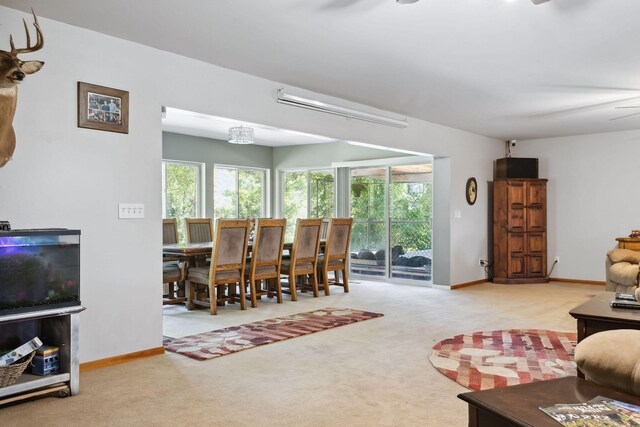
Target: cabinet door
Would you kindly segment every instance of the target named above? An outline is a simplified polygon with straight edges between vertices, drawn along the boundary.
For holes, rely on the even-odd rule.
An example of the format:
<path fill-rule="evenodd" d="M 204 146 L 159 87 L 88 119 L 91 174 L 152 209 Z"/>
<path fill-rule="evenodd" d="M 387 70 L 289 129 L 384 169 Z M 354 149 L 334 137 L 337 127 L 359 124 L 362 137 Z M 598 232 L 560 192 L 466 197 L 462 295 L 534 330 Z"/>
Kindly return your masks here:
<path fill-rule="evenodd" d="M 509 233 L 508 242 L 508 277 L 513 278 L 526 277 L 527 270 L 526 261 L 526 237 L 524 233 Z"/>
<path fill-rule="evenodd" d="M 526 231 L 526 218 L 525 214 L 526 196 L 526 187 L 524 182 L 518 181 L 510 181 L 507 186 L 508 192 L 508 197 L 507 201 L 508 205 L 508 232 L 521 232 Z"/>
<path fill-rule="evenodd" d="M 546 233 L 528 233 L 526 237 L 527 252 L 528 256 L 527 265 L 527 273 L 528 277 L 544 277 L 546 274 Z"/>
<path fill-rule="evenodd" d="M 526 183 L 526 231 L 532 232 L 541 232 L 546 231 L 546 182 L 542 181 L 538 182 L 535 181 Z"/>

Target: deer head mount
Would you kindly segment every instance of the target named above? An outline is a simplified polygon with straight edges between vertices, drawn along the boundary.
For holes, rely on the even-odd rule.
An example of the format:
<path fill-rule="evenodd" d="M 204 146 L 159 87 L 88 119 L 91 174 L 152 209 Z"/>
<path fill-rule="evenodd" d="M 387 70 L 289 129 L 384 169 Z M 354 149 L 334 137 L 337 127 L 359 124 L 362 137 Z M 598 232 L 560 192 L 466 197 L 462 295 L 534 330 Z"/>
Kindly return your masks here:
<path fill-rule="evenodd" d="M 43 47 L 44 39 L 35 14 L 32 10 L 36 32 L 36 43 L 32 47 L 29 30 L 26 22 L 23 18 L 27 44 L 26 48 L 15 48 L 13 37 L 10 35 L 10 43 L 11 51 L 0 50 L 0 169 L 12 158 L 16 143 L 15 134 L 12 125 L 17 103 L 17 85 L 24 80 L 25 76 L 39 71 L 45 63 L 41 61 L 23 61 L 18 58 L 19 54 L 34 52 L 39 50 Z"/>

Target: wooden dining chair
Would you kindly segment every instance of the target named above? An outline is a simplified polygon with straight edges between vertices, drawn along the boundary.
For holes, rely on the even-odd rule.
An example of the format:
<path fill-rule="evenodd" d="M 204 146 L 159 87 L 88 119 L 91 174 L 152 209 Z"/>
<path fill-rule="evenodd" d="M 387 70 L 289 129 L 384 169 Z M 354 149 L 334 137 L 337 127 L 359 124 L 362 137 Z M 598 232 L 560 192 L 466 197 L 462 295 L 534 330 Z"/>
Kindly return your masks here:
<path fill-rule="evenodd" d="M 213 242 L 213 223 L 211 218 L 185 218 L 185 225 L 188 243 L 196 243 Z M 193 259 L 195 266 L 206 266 L 210 265 L 210 258 L 208 254 L 206 257 L 196 257 Z"/>
<path fill-rule="evenodd" d="M 209 242 L 213 241 L 213 224 L 211 218 L 185 218 L 185 223 L 188 243 L 196 243 Z"/>
<path fill-rule="evenodd" d="M 163 256 L 163 304 L 171 304 L 180 303 L 185 301 L 184 280 L 185 266 L 184 262 L 179 262 L 179 258 L 173 257 Z M 163 245 L 179 243 L 177 221 L 174 217 L 170 219 L 163 219 Z"/>
<path fill-rule="evenodd" d="M 249 264 L 245 267 L 245 276 L 249 283 L 249 295 L 246 296 L 251 302 L 253 308 L 257 307 L 257 299 L 265 294 L 271 299 L 274 289 L 277 300 L 277 303 L 282 303 L 282 295 L 280 275 L 286 223 L 286 219 L 258 219 L 256 225 L 253 244 L 253 248 Z M 269 286 L 273 283 L 273 287 Z"/>
<path fill-rule="evenodd" d="M 184 263 L 179 263 L 176 261 L 163 261 L 163 286 L 166 288 L 163 291 L 163 305 L 170 304 L 175 304 L 184 302 L 186 299 L 184 289 L 185 265 Z"/>
<path fill-rule="evenodd" d="M 283 275 L 288 275 L 288 282 L 287 289 L 281 292 L 290 294 L 292 301 L 297 301 L 297 288 L 296 281 L 299 276 L 302 280 L 301 289 L 305 291 L 308 287 L 312 288 L 314 297 L 318 297 L 318 287 L 317 264 L 322 224 L 322 219 L 298 219 L 290 259 L 282 261 L 281 271 Z"/>
<path fill-rule="evenodd" d="M 219 219 L 217 223 L 215 238 L 212 250 L 210 267 L 194 267 L 189 269 L 186 281 L 187 299 L 187 308 L 191 310 L 197 305 L 210 307 L 211 314 L 217 314 L 217 304 L 227 302 L 233 303 L 239 302 L 242 310 L 246 310 L 245 295 L 245 272 L 249 230 L 250 224 L 249 220 L 243 220 Z M 227 294 L 223 293 L 225 287 L 229 288 Z M 239 293 L 238 297 L 235 291 L 237 286 Z"/>
<path fill-rule="evenodd" d="M 174 217 L 170 219 L 163 219 L 163 245 L 171 244 L 175 244 L 179 242 L 179 237 L 178 232 L 177 221 Z"/>
<path fill-rule="evenodd" d="M 329 227 L 330 219 L 323 219 L 322 225 L 321 240 L 326 240 L 327 236 L 328 229 Z"/>
<path fill-rule="evenodd" d="M 330 296 L 329 285 L 335 285 L 343 287 L 345 293 L 349 292 L 348 277 L 348 266 L 350 239 L 353 221 L 353 218 L 334 218 L 330 220 L 325 245 L 324 253 L 319 255 L 318 264 L 320 275 L 322 282 L 320 286 L 324 289 L 325 295 Z M 334 271 L 334 280 L 330 283 L 328 272 Z M 342 283 L 339 279 L 339 273 L 342 273 Z"/>

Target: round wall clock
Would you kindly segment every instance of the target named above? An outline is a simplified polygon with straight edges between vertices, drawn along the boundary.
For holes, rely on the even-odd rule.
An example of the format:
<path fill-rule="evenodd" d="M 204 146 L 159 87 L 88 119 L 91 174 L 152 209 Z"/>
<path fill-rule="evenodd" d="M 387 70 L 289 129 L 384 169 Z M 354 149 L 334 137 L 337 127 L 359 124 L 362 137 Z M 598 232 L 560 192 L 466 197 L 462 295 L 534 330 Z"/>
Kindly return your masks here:
<path fill-rule="evenodd" d="M 466 185 L 465 194 L 466 192 L 466 199 L 468 203 L 468 204 L 472 205 L 476 203 L 477 197 L 477 183 L 476 178 L 472 177 L 467 180 Z"/>

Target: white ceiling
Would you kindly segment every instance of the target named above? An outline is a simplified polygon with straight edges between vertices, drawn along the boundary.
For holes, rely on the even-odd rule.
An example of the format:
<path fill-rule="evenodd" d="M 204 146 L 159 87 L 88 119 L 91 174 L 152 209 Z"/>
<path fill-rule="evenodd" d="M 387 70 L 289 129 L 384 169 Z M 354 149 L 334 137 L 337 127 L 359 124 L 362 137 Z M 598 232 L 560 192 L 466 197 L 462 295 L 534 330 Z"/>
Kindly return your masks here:
<path fill-rule="evenodd" d="M 519 139 L 640 129 L 640 115 L 610 120 L 635 111 L 613 108 L 640 104 L 640 24 L 640 0 L 555 0 L 535 6 L 530 0 L 425 0 L 402 6 L 391 0 L 286 0 L 268 1 L 234 0 L 197 1 L 147 0 L 0 0 L 0 4 L 25 11 L 32 6 L 38 15 L 162 49 L 290 85 L 500 139 Z"/>
<path fill-rule="evenodd" d="M 267 126 L 259 124 L 197 113 L 174 108 L 167 107 L 162 121 L 163 131 L 221 140 L 228 140 L 228 131 L 230 127 L 244 126 L 254 128 L 254 140 L 257 145 L 274 146 L 302 145 L 332 142 L 337 142 L 337 140 L 306 133 Z"/>

